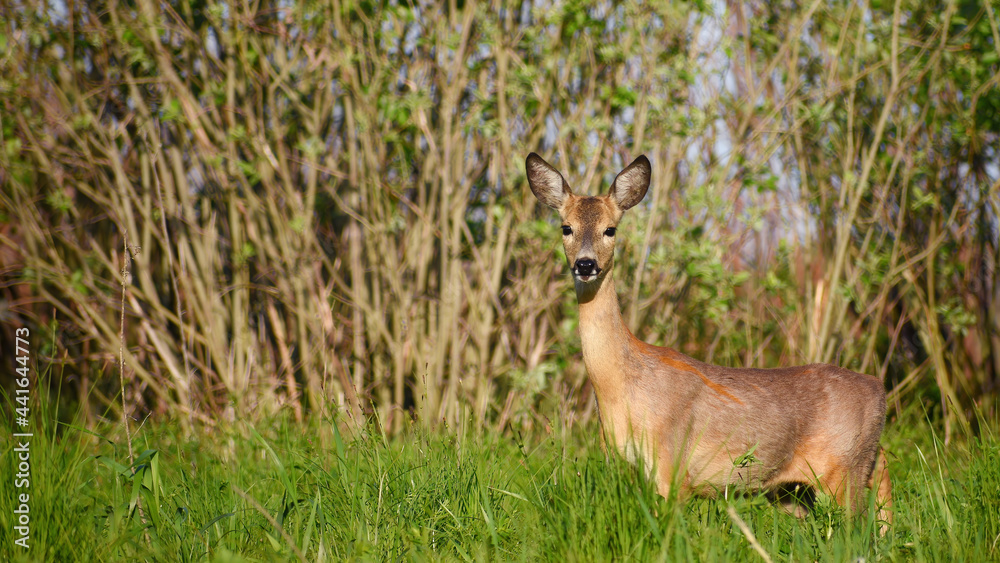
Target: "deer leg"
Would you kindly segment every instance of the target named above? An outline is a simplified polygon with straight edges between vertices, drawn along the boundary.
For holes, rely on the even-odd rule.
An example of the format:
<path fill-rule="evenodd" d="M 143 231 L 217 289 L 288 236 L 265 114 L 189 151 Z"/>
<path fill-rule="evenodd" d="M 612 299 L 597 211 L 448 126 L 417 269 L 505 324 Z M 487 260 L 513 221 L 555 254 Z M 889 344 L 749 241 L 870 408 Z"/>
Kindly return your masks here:
<path fill-rule="evenodd" d="M 880 535 L 884 536 L 892 522 L 893 518 L 891 493 L 892 489 L 892 485 L 888 469 L 887 459 L 884 450 L 880 448 L 877 458 L 876 463 L 868 484 L 871 489 L 876 491 L 876 499 L 879 509 L 878 518 L 884 523 L 880 527 Z"/>

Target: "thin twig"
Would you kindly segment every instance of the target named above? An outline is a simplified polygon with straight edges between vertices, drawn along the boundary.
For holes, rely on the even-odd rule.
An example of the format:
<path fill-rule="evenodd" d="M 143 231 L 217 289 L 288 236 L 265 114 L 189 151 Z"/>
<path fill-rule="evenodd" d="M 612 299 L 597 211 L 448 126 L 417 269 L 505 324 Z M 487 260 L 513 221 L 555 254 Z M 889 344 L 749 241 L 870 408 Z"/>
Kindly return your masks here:
<path fill-rule="evenodd" d="M 727 511 L 730 517 L 740 529 L 754 550 L 768 563 L 772 563 L 772 559 L 759 543 L 747 524 L 741 519 L 735 510 L 732 505 L 727 507 Z"/>
<path fill-rule="evenodd" d="M 126 402 L 125 371 L 125 361 L 124 357 L 125 339 L 124 335 L 125 317 L 125 300 L 127 291 L 127 287 L 131 284 L 130 258 L 127 229 L 123 234 L 123 242 L 124 252 L 121 273 L 121 281 L 122 291 L 120 315 L 119 351 L 120 383 L 122 399 L 122 418 L 127 440 L 130 466 L 134 463 L 134 457 L 132 441 L 128 421 L 128 411 Z"/>

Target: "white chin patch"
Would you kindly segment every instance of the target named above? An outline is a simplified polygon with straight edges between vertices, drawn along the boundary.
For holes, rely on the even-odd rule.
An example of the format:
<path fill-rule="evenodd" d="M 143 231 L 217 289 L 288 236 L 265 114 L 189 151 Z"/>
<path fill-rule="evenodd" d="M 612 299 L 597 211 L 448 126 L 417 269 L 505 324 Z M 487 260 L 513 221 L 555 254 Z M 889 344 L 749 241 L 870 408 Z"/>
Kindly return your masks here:
<path fill-rule="evenodd" d="M 584 275 L 580 275 L 580 274 L 574 271 L 574 277 L 579 281 L 586 283 L 593 281 L 597 278 L 597 274 Z"/>

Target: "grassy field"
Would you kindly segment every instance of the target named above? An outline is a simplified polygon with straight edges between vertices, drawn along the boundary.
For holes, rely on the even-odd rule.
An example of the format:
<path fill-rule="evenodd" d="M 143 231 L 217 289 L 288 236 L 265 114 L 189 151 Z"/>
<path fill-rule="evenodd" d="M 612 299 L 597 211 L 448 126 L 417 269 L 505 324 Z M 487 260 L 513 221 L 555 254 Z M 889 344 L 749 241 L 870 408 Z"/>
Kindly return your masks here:
<path fill-rule="evenodd" d="M 1000 560 L 1000 268 L 1000 12 L 995 1 L 945 0 L 766 2 L 517 0 L 453 1 L 139 0 L 135 2 L 0 1 L 0 361 L 0 422 L 35 434 L 0 442 L 0 560 L 699 560 Z M 581 354 L 580 320 L 554 214 L 531 196 L 523 165 L 532 151 L 559 167 L 576 193 L 604 194 L 623 165 L 643 153 L 653 164 L 649 197 L 619 225 L 614 263 L 623 318 L 636 337 L 710 363 L 738 367 L 778 367 L 825 361 L 880 378 L 892 405 L 885 436 L 895 487 L 895 527 L 881 538 L 871 517 L 848 520 L 822 497 L 811 515 L 798 521 L 757 496 L 663 500 L 637 469 L 604 455 Z M 14 426 L 29 401 L 11 371 L 31 372 L 30 424 Z M 15 545 L 21 518 L 30 520 L 29 551 Z M 17 486 L 21 463 L 30 467 L 30 493 Z"/>
<path fill-rule="evenodd" d="M 182 438 L 179 425 L 150 417 L 133 435 L 137 473 L 128 472 L 128 448 L 117 427 L 107 427 L 102 435 L 68 425 L 47 423 L 58 413 L 41 411 L 31 447 L 31 548 L 27 552 L 13 545 L 13 499 L 7 486 L 0 502 L 4 560 L 213 560 L 633 560 L 783 560 L 794 561 L 907 560 L 1000 560 L 1000 449 L 995 424 L 982 423 L 982 438 L 943 447 L 938 425 L 930 422 L 918 405 L 889 422 L 883 443 L 890 452 L 896 521 L 889 534 L 880 538 L 870 516 L 851 520 L 821 497 L 808 517 L 797 520 L 760 496 L 663 500 L 637 469 L 602 453 L 596 425 L 577 426 L 526 436 L 514 431 L 502 434 L 429 433 L 414 425 L 390 440 L 375 425 L 352 431 L 328 419 L 299 424 L 284 419 L 257 426 L 239 421 Z M 4 484 L 13 482 L 14 444 L 7 442 L 0 465 Z"/>

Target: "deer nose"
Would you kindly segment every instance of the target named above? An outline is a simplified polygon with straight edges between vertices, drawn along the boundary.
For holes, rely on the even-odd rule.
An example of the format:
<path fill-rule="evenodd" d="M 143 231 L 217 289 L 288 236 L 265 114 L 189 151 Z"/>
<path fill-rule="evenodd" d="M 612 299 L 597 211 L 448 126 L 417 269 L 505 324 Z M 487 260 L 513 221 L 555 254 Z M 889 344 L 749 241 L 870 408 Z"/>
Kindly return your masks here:
<path fill-rule="evenodd" d="M 588 276 L 596 273 L 597 269 L 596 261 L 592 259 L 580 259 L 575 262 L 574 268 L 577 274 L 583 276 Z"/>

